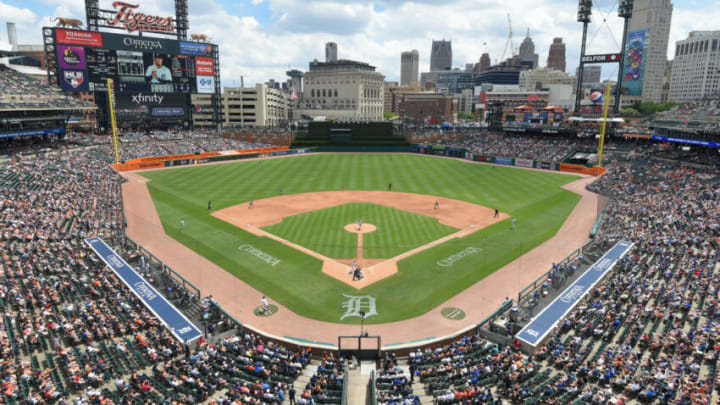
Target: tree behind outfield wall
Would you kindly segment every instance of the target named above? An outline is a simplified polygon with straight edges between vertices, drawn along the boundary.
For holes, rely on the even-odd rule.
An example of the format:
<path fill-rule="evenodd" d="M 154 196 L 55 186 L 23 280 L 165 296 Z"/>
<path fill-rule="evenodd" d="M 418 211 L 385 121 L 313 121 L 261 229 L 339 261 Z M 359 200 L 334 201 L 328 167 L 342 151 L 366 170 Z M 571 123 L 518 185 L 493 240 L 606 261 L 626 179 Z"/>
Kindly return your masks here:
<path fill-rule="evenodd" d="M 669 102 L 662 104 L 657 104 L 652 102 L 646 101 L 637 104 L 632 108 L 644 116 L 666 111 L 679 104 L 674 102 Z"/>

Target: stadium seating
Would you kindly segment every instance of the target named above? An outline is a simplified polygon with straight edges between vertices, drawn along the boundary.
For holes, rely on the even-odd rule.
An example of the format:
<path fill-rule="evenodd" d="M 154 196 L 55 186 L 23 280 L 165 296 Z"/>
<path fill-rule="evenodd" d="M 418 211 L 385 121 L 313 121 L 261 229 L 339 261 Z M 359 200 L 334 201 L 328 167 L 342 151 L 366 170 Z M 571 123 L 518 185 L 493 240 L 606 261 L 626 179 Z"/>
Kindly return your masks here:
<path fill-rule="evenodd" d="M 344 364 L 328 355 L 313 361 L 310 351 L 265 342 L 263 338 L 244 331 L 234 332 L 211 297 L 200 299 L 151 263 L 145 267 L 133 247 L 123 248 L 120 186 L 123 180 L 107 166 L 110 143 L 103 139 L 99 149 L 53 150 L 54 154 L 22 157 L 0 166 L 0 338 L 2 403 L 67 402 L 75 398 L 94 403 L 167 403 L 171 402 L 258 403 L 284 402 L 289 388 L 308 365 L 317 360 L 318 367 L 304 391 L 297 394 L 306 403 L 339 403 L 345 374 Z M 438 404 L 498 403 L 548 404 L 663 403 L 688 404 L 717 402 L 718 396 L 720 281 L 718 254 L 720 239 L 720 188 L 717 157 L 700 150 L 683 151 L 647 142 L 633 145 L 633 152 L 613 159 L 608 173 L 591 184 L 588 189 L 610 197 L 603 221 L 585 254 L 596 259 L 621 238 L 635 241 L 636 249 L 569 314 L 555 335 L 532 357 L 520 352 L 516 346 L 493 343 L 479 337 L 465 337 L 440 348 L 413 351 L 406 361 L 389 354 L 379 364 L 376 380 L 377 401 L 382 404 L 416 403 L 421 394 L 411 383 L 418 380 Z M 124 285 L 81 241 L 96 235 L 120 247 L 122 253 L 143 275 L 191 318 L 208 320 L 211 333 L 228 332 L 229 336 L 190 350 L 174 339 Z M 582 145 L 585 141 L 477 135 L 459 144 L 504 154 L 550 161 Z M 166 154 L 183 150 L 252 147 L 246 143 L 205 134 L 155 134 L 134 137 L 123 146 L 133 158 L 148 152 Z M 704 165 L 686 166 L 687 161 Z"/>
<path fill-rule="evenodd" d="M 67 96 L 57 87 L 46 84 L 9 68 L 4 65 L 0 65 L 0 110 L 27 109 L 73 109 L 94 108 L 94 107 L 77 98 Z"/>

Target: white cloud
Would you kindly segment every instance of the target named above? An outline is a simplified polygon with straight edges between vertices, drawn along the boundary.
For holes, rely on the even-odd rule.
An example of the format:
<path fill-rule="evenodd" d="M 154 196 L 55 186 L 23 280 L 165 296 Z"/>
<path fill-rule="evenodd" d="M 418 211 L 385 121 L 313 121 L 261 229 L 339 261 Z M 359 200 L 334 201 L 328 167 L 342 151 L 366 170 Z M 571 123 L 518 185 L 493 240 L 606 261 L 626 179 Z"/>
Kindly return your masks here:
<path fill-rule="evenodd" d="M 239 85 L 241 75 L 246 85 L 271 79 L 284 80 L 287 67 L 306 70 L 309 60 L 324 58 L 324 43 L 332 40 L 339 45 L 339 57 L 364 61 L 374 65 L 390 80 L 399 80 L 400 52 L 416 48 L 420 53 L 420 71 L 429 69 L 429 53 L 432 39 L 451 39 L 453 43 L 453 64 L 458 67 L 477 62 L 482 52 L 489 52 L 494 62 L 501 57 L 508 36 L 507 13 L 512 17 L 514 46 L 518 48 L 529 27 L 541 64 L 545 64 L 550 43 L 554 37 L 563 37 L 567 47 L 567 70 L 573 74 L 578 63 L 582 25 L 576 21 L 577 0 L 446 0 L 440 6 L 436 0 L 343 0 L 250 0 L 254 4 L 269 8 L 271 15 L 270 22 L 260 23 L 255 17 L 232 15 L 224 5 L 216 0 L 190 2 L 190 33 L 208 33 L 220 47 L 221 72 L 223 85 Z M 588 53 L 606 53 L 619 51 L 623 21 L 617 17 L 616 0 L 594 0 L 593 22 L 588 29 Z M 674 53 L 674 41 L 686 37 L 690 29 L 711 29 L 720 18 L 720 2 L 714 0 L 712 6 L 694 10 L 675 10 L 670 38 L 669 57 Z M 40 27 L 48 23 L 47 16 L 37 16 L 29 10 L 10 6 L 0 1 L 0 23 L 8 16 L 18 22 L 18 30 L 23 42 L 41 43 Z M 84 18 L 84 0 L 42 0 L 56 16 Z M 173 0 L 144 0 L 142 6 L 148 13 L 161 15 L 174 14 Z M 616 76 L 615 67 L 605 72 L 607 77 Z M 101 0 L 101 6 L 110 7 L 109 0 Z M 608 34 L 606 25 L 610 26 L 613 35 Z"/>

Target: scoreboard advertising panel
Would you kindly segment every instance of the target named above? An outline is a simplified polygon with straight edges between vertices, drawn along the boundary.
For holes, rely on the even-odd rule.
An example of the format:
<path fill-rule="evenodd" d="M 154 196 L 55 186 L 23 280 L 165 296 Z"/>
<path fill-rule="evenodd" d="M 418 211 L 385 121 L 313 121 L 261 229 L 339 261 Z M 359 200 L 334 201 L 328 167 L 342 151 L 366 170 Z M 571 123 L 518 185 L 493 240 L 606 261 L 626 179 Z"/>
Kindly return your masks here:
<path fill-rule="evenodd" d="M 212 54 L 216 51 L 215 45 L 158 38 L 73 30 L 55 28 L 58 81 L 64 91 L 75 92 L 106 92 L 107 78 L 112 79 L 117 95 L 128 93 L 147 93 L 153 95 L 177 93 L 187 94 L 194 93 L 203 93 L 210 94 L 215 92 L 215 61 Z M 157 106 L 157 111 L 173 112 Z"/>

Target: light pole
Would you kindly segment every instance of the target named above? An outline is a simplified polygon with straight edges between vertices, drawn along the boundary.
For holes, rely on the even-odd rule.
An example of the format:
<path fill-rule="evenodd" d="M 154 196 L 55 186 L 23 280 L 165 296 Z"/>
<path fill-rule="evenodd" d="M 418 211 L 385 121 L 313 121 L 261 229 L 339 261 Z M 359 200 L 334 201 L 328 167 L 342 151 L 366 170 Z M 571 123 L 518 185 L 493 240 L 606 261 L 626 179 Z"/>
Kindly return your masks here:
<path fill-rule="evenodd" d="M 622 41 L 619 60 L 618 75 L 615 92 L 615 100 L 613 110 L 616 115 L 619 114 L 622 91 L 622 85 L 624 74 L 624 64 L 627 35 L 629 20 L 632 16 L 634 4 L 634 0 L 621 0 L 618 9 L 618 16 L 624 19 L 624 24 Z M 607 97 L 609 97 L 608 93 Z"/>
<path fill-rule="evenodd" d="M 364 318 L 366 314 L 364 311 L 360 311 L 361 319 L 361 327 L 360 334 L 361 338 L 363 336 L 363 332 L 364 328 L 363 329 L 364 323 Z"/>

